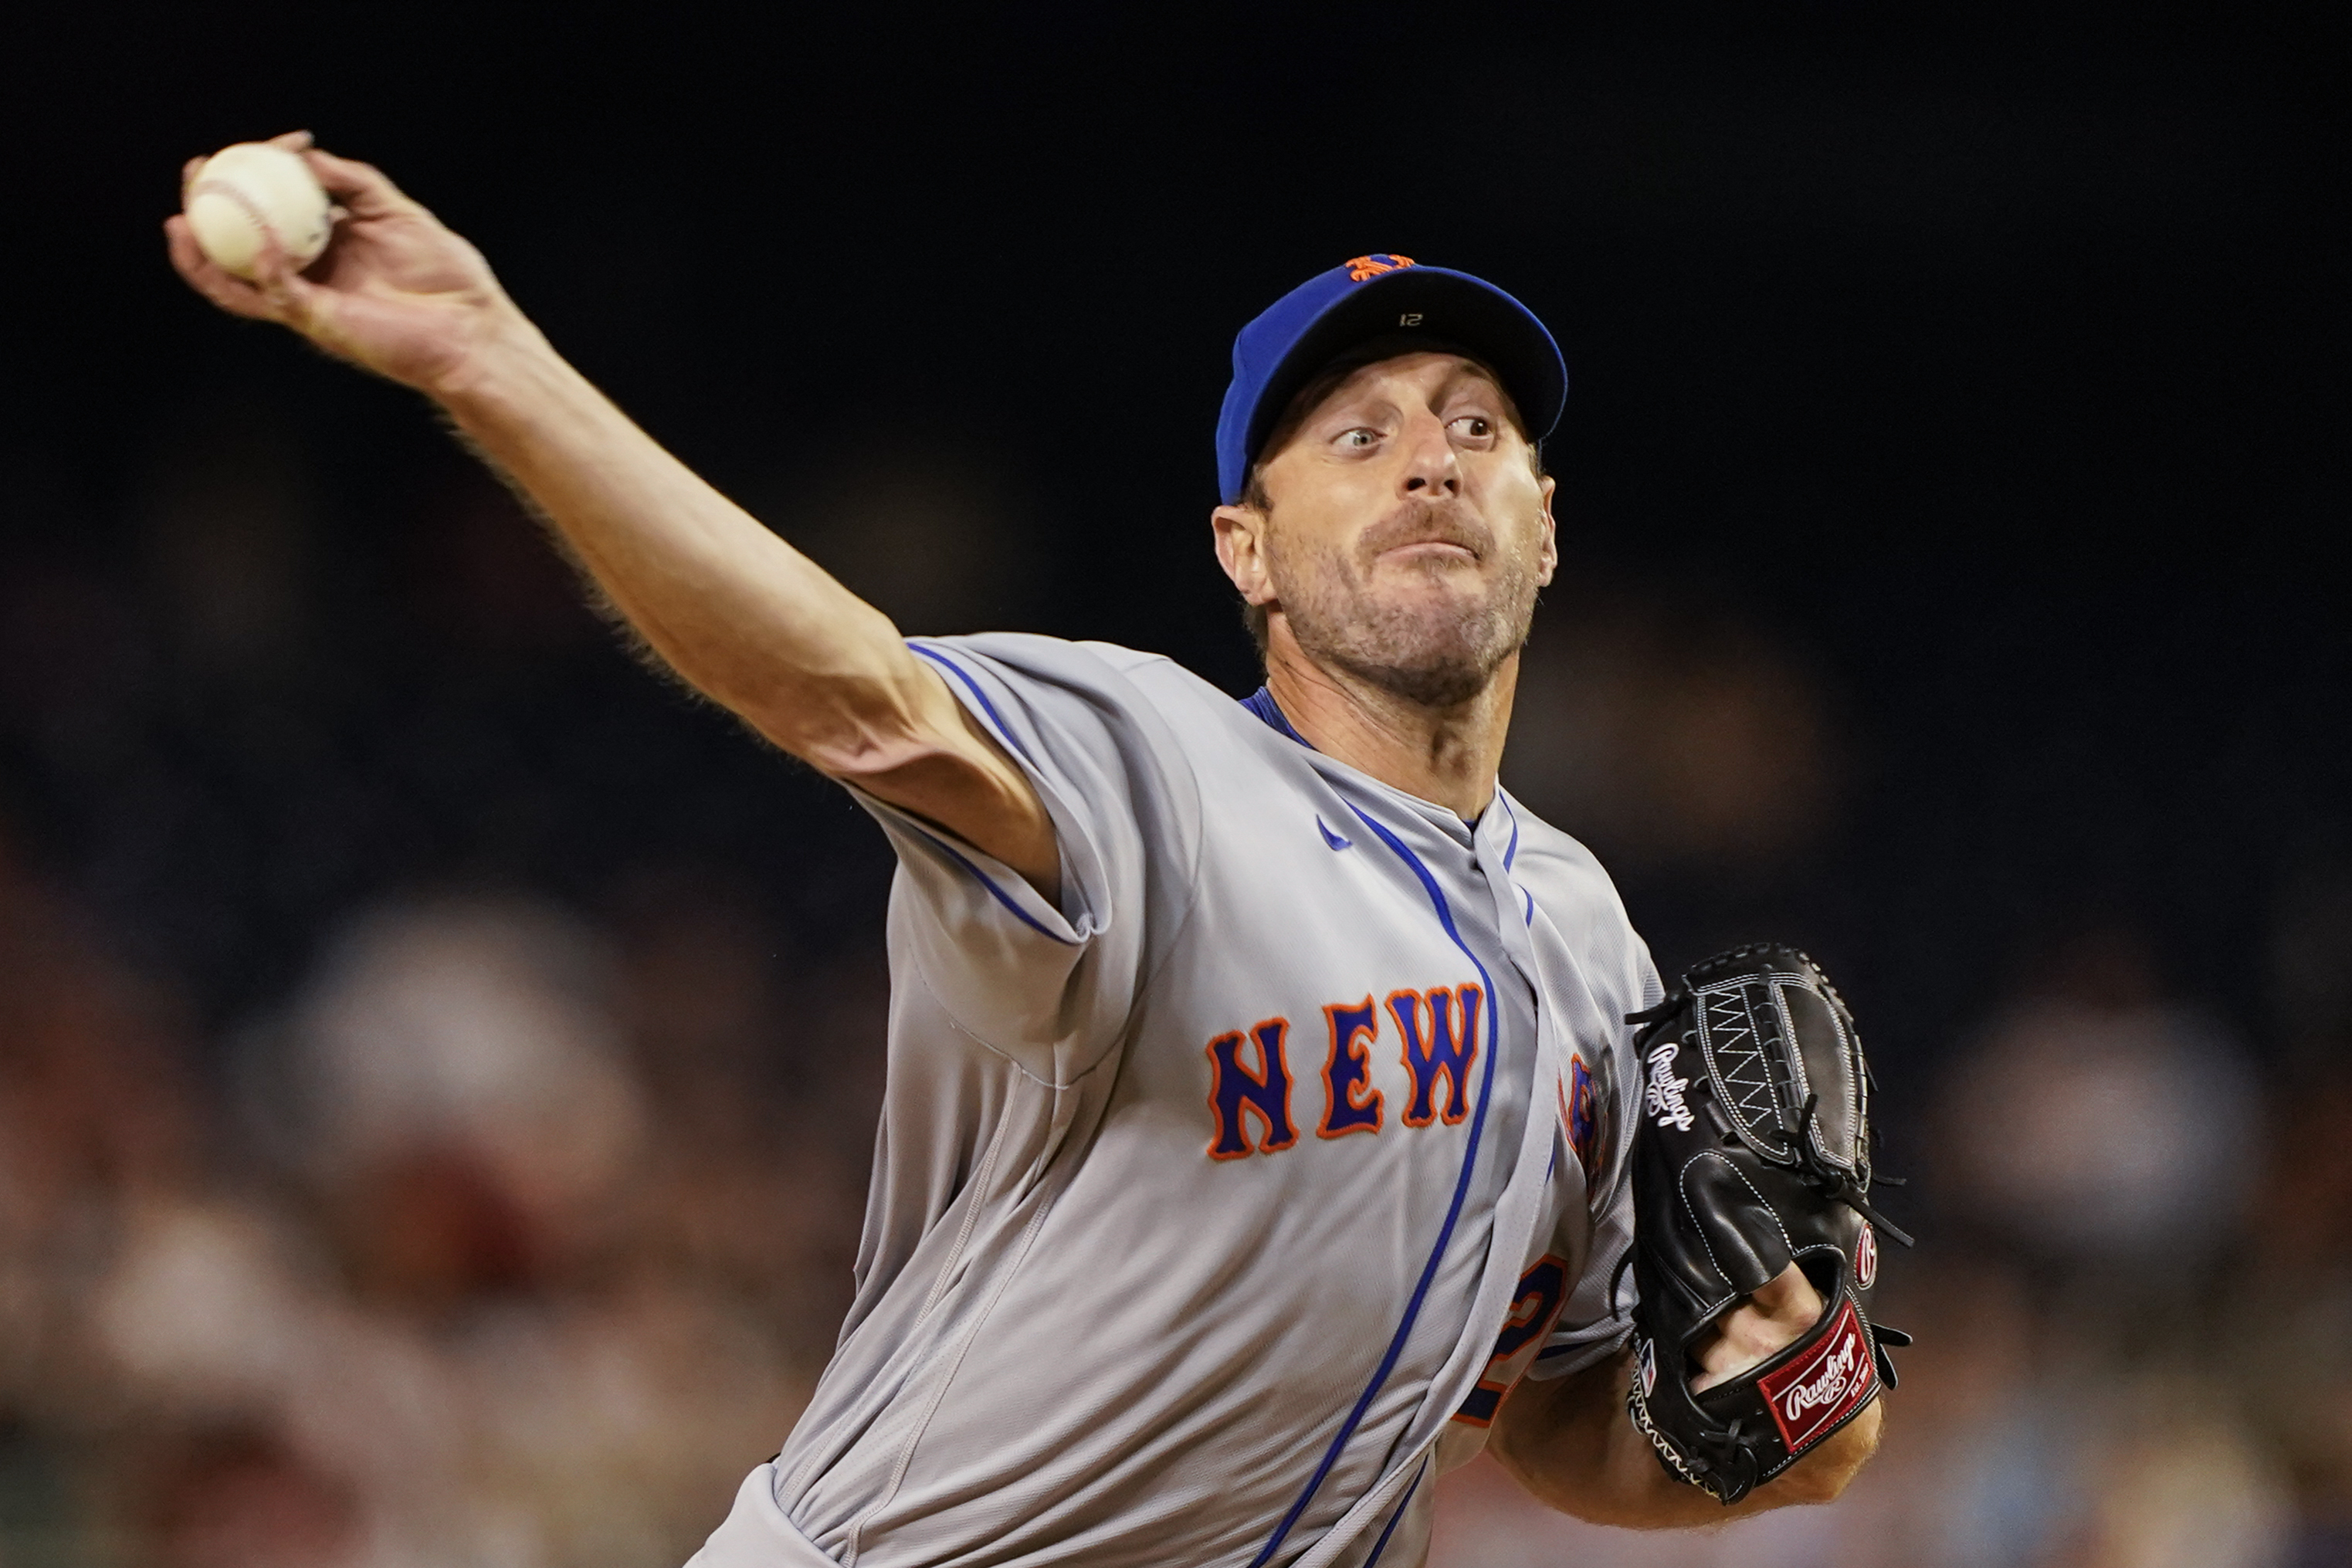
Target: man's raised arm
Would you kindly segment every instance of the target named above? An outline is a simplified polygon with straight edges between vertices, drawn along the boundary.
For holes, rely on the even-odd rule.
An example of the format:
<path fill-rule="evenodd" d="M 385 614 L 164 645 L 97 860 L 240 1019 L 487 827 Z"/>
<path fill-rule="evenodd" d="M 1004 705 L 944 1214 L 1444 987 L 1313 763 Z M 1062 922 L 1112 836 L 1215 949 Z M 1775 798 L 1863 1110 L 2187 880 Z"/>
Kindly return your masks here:
<path fill-rule="evenodd" d="M 1029 780 L 956 702 L 935 670 L 908 650 L 893 624 L 679 463 L 569 365 L 505 294 L 480 253 L 370 166 L 324 154 L 299 131 L 275 140 L 301 152 L 343 211 L 328 253 L 303 277 L 272 246 L 250 284 L 209 263 L 183 216 L 165 225 L 172 261 L 191 286 L 230 314 L 286 324 L 330 353 L 429 395 L 484 455 L 528 493 L 609 601 L 653 652 L 688 682 L 812 767 L 932 821 L 1016 869 L 1050 899 L 1058 894 L 1058 855 L 1050 822 Z"/>

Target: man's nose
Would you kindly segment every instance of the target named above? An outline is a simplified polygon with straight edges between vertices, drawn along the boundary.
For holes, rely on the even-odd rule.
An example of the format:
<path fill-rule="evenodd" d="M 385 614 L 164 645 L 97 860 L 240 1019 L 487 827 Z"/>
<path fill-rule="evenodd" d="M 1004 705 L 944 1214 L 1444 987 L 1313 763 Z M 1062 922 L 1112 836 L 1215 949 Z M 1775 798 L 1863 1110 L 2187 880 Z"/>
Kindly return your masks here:
<path fill-rule="evenodd" d="M 1425 498 L 1458 496 L 1462 486 L 1458 460 L 1442 422 L 1430 415 L 1412 421 L 1407 434 L 1403 490 L 1407 495 Z"/>

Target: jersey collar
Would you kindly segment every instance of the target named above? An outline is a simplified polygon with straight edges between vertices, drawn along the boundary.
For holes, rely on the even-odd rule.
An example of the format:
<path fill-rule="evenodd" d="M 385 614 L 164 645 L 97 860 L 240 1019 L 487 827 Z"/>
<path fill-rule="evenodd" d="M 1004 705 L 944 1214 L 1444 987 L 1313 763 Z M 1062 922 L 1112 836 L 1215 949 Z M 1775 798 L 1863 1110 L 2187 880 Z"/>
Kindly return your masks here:
<path fill-rule="evenodd" d="M 1318 749 L 1294 728 L 1271 694 L 1270 686 L 1263 684 L 1257 690 L 1241 701 L 1240 705 L 1278 733 L 1310 750 Z"/>

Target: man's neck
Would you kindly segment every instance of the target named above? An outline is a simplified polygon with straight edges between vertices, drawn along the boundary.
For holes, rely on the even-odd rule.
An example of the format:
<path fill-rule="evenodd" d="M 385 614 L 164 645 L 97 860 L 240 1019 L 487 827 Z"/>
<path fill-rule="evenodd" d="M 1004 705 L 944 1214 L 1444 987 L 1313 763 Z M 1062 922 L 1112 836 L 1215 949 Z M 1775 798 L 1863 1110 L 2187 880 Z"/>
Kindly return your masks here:
<path fill-rule="evenodd" d="M 1466 821 L 1475 821 L 1492 799 L 1511 713 L 1518 664 L 1518 654 L 1510 654 L 1480 693 L 1462 704 L 1435 708 L 1403 698 L 1349 674 L 1316 664 L 1292 644 L 1270 649 L 1266 684 L 1286 717 L 1309 745 L 1398 789 L 1451 810 Z"/>

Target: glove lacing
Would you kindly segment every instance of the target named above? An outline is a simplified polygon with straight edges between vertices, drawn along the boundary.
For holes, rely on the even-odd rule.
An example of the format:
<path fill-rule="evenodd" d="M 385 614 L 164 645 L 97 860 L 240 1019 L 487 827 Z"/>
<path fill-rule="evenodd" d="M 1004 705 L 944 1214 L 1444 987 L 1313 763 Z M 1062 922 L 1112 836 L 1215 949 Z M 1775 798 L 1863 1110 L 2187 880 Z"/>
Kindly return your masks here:
<path fill-rule="evenodd" d="M 1875 1209 L 1852 1175 L 1826 1162 L 1818 1152 L 1814 1134 L 1820 1095 L 1811 1092 L 1799 1114 L 1796 1134 L 1790 1139 L 1794 1152 L 1791 1163 L 1796 1173 L 1827 1199 L 1845 1204 L 1905 1248 L 1914 1247 L 1915 1239 Z M 1670 1016 L 1680 1011 L 1692 998 L 1679 988 L 1651 1008 L 1625 1015 L 1625 1023 L 1642 1025 L 1633 1043 L 1637 1056 Z M 1691 1086 L 1711 1124 L 1727 1143 L 1738 1138 L 1722 1108 L 1714 1100 L 1712 1081 L 1701 1073 Z M 1871 1180 L 1899 1187 L 1907 1185 L 1903 1177 L 1874 1173 Z M 1879 1134 L 1874 1124 L 1869 1132 L 1874 1142 Z M 1615 1281 L 1612 1277 L 1612 1301 L 1615 1297 Z"/>

